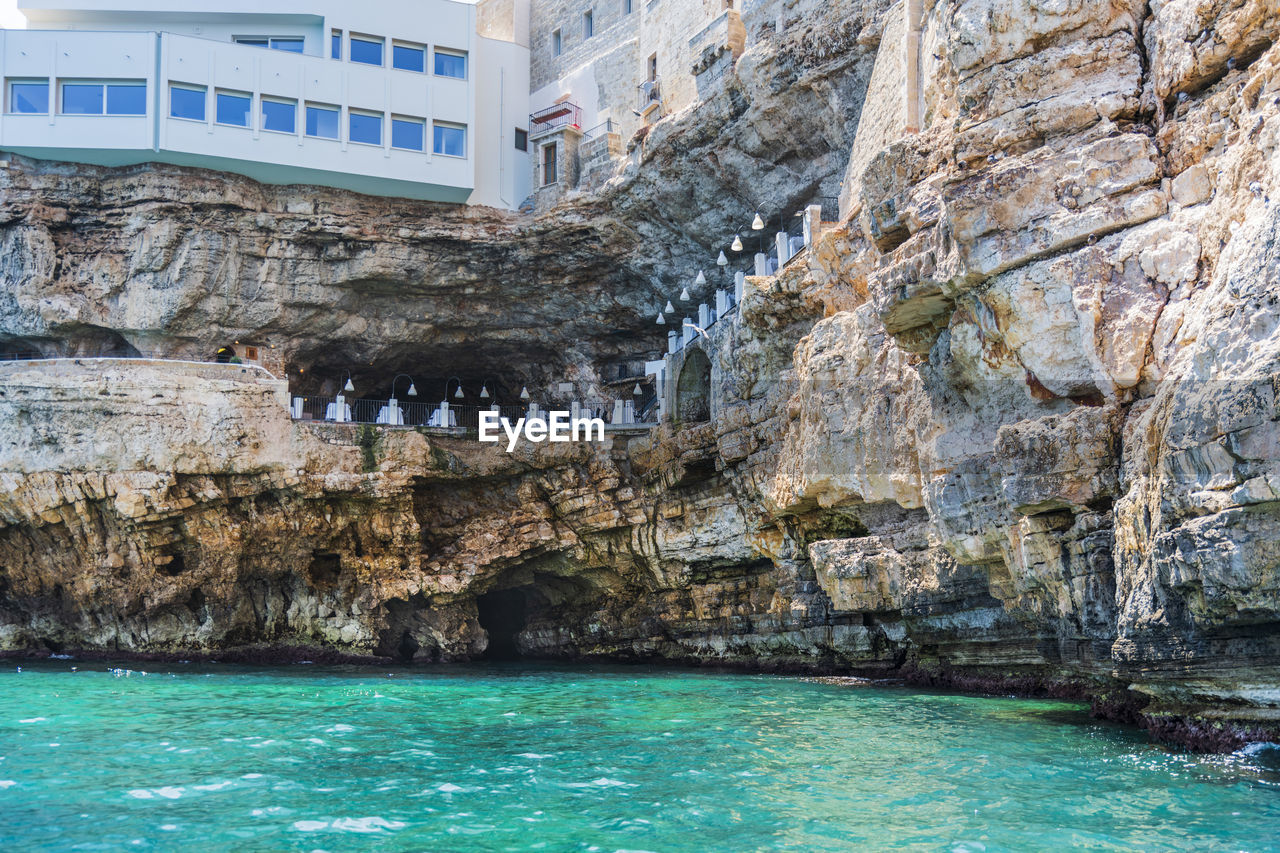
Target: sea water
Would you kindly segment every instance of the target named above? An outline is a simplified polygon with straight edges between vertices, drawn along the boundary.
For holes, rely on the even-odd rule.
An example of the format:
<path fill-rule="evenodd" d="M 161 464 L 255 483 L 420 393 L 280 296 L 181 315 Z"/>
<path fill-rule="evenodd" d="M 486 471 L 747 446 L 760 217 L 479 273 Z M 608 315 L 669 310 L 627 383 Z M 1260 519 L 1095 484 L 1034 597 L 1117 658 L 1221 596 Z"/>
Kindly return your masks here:
<path fill-rule="evenodd" d="M 701 851 L 906 849 L 958 851 L 1088 848 L 1100 850 L 1260 850 L 1280 848 L 1280 756 L 1260 745 L 1229 756 L 1195 756 L 1157 746 L 1137 731 L 1091 720 L 1078 703 L 953 695 L 847 681 L 630 667 L 485 666 L 424 668 L 242 667 L 215 665 L 8 661 L 0 672 L 0 850 L 404 850 Z"/>

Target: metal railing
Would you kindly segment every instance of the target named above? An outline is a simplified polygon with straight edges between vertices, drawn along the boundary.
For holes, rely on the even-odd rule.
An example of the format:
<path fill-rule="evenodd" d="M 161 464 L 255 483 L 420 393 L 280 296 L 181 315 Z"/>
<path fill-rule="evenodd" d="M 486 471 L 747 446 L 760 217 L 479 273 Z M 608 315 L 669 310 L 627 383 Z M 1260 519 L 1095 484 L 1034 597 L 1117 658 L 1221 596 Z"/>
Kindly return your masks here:
<path fill-rule="evenodd" d="M 582 142 L 588 141 L 596 137 L 611 133 L 617 132 L 616 125 L 611 118 L 589 129 L 583 133 Z"/>
<path fill-rule="evenodd" d="M 534 112 L 529 115 L 529 127 L 531 135 L 539 135 L 567 126 L 581 129 L 581 108 L 577 105 L 567 101 L 558 103 Z"/>
<path fill-rule="evenodd" d="M 839 198 L 831 196 L 823 196 L 816 199 L 812 203 L 818 204 L 822 207 L 821 217 L 821 221 L 825 223 L 833 223 L 839 221 Z"/>

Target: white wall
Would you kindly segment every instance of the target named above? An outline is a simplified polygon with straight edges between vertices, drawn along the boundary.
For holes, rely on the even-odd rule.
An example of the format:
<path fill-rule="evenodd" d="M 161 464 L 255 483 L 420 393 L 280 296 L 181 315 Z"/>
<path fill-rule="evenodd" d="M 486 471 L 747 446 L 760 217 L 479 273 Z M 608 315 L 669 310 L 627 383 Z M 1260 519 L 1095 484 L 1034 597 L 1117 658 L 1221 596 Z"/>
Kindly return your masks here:
<path fill-rule="evenodd" d="M 513 43 L 477 38 L 475 6 L 450 0 L 351 3 L 273 3 L 271 15 L 253 15 L 254 2 L 223 2 L 218 13 L 173 12 L 174 3 L 132 2 L 127 7 L 90 0 L 57 3 L 30 0 L 21 7 L 35 25 L 58 26 L 62 31 L 0 31 L 0 67 L 5 77 L 82 77 L 147 79 L 149 88 L 149 117 L 58 116 L 56 105 L 49 116 L 0 116 L 0 147 L 26 154 L 112 164 L 158 160 L 227 169 L 275 183 L 315 182 L 372 192 L 433 199 L 515 207 L 529 194 L 527 155 L 514 149 L 514 129 L 525 125 L 528 112 L 529 49 Z M 435 77 L 428 54 L 426 74 L 389 68 L 392 39 L 468 51 L 468 80 Z M 354 63 L 327 59 L 330 28 L 385 37 L 385 69 Z M 214 92 L 219 88 L 251 93 L 254 106 L 249 129 L 214 123 Z M 169 118 L 169 81 L 208 87 L 204 122 Z M 259 104 L 263 94 L 297 101 L 295 133 L 284 134 L 261 130 Z M 307 101 L 341 107 L 339 140 L 307 138 L 304 131 Z M 383 145 L 369 146 L 346 141 L 350 107 L 384 114 Z M 391 149 L 390 117 L 394 114 L 426 120 L 425 152 Z M 467 157 L 457 158 L 432 154 L 432 121 L 456 123 L 467 126 Z M 309 57 L 232 43 L 232 35 L 306 35 Z M 166 30 L 163 36 L 121 30 L 140 26 Z M 178 34 L 172 30 L 201 31 L 199 36 Z"/>

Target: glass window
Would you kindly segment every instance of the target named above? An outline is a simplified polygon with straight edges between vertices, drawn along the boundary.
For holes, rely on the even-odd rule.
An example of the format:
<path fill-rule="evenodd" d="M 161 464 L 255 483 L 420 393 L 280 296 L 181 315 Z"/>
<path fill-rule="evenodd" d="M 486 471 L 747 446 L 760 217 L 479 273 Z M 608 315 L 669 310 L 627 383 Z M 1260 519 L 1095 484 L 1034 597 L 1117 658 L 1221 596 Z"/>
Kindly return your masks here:
<path fill-rule="evenodd" d="M 308 104 L 306 108 L 306 136 L 331 139 L 338 139 L 340 111 L 335 107 Z"/>
<path fill-rule="evenodd" d="M 343 39 L 341 30 L 333 30 L 331 34 L 331 58 L 340 60 L 342 57 L 342 45 Z"/>
<path fill-rule="evenodd" d="M 583 15 L 583 30 L 584 38 L 588 39 L 592 37 L 594 33 L 594 27 L 593 10 L 587 10 Z"/>
<path fill-rule="evenodd" d="M 382 145 L 382 114 L 351 111 L 349 115 L 349 140 L 352 142 L 375 145 Z"/>
<path fill-rule="evenodd" d="M 251 105 L 251 95 L 218 91 L 216 95 L 216 106 L 215 119 L 216 123 L 244 127 L 248 127 Z"/>
<path fill-rule="evenodd" d="M 106 84 L 106 113 L 112 115 L 146 115 L 146 86 L 134 84 L 110 84 Z"/>
<path fill-rule="evenodd" d="M 39 114 L 48 114 L 49 100 L 49 88 L 47 80 L 39 81 L 13 82 L 10 86 L 9 112 L 14 113 Z"/>
<path fill-rule="evenodd" d="M 270 39 L 270 48 L 276 50 L 298 53 L 304 53 L 305 39 L 298 37 L 284 37 Z"/>
<path fill-rule="evenodd" d="M 265 37 L 235 37 L 234 41 L 239 44 L 251 46 L 265 47 L 269 47 L 269 39 Z"/>
<path fill-rule="evenodd" d="M 562 44 L 561 31 L 558 29 L 552 32 L 552 46 L 553 56 L 559 56 L 562 52 Z"/>
<path fill-rule="evenodd" d="M 261 102 L 262 130 L 293 134 L 296 129 L 296 102 L 263 98 Z"/>
<path fill-rule="evenodd" d="M 623 0 L 623 14 L 631 14 L 633 11 L 633 0 Z"/>
<path fill-rule="evenodd" d="M 426 54 L 425 47 L 398 44 L 393 44 L 393 53 L 392 58 L 393 66 L 398 69 L 420 72 L 425 72 L 425 58 Z"/>
<path fill-rule="evenodd" d="M 438 76 L 450 77 L 460 79 L 465 79 L 467 74 L 466 65 L 467 59 L 465 53 L 448 51 L 436 49 L 434 56 L 434 73 Z"/>
<path fill-rule="evenodd" d="M 516 128 L 515 131 L 515 146 L 517 150 L 524 151 L 528 151 L 528 130 Z"/>
<path fill-rule="evenodd" d="M 425 120 L 405 117 L 392 117 L 391 143 L 392 147 L 406 150 L 423 151 L 425 142 Z"/>
<path fill-rule="evenodd" d="M 433 149 L 434 153 L 448 156 L 461 157 L 466 157 L 466 142 L 465 137 L 466 131 L 465 126 L 442 123 L 434 123 Z"/>
<path fill-rule="evenodd" d="M 190 87 L 175 85 L 170 85 L 170 117 L 202 121 L 205 120 L 206 89 L 202 87 Z"/>
<path fill-rule="evenodd" d="M 69 83 L 62 86 L 62 113 L 69 114 L 104 115 L 104 86 L 100 84 L 73 84 Z"/>
<path fill-rule="evenodd" d="M 383 41 L 357 37 L 353 35 L 350 39 L 350 60 L 354 62 L 379 66 L 383 66 Z"/>

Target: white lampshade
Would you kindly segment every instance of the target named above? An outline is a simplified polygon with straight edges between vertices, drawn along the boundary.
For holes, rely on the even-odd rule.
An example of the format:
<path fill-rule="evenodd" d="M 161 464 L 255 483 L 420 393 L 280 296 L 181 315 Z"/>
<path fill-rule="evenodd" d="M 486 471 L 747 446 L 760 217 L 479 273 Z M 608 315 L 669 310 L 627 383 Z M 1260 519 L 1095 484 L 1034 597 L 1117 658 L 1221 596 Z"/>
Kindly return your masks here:
<path fill-rule="evenodd" d="M 407 396 L 417 396 L 416 386 L 412 382 L 407 392 Z"/>
<path fill-rule="evenodd" d="M 668 300 L 665 307 L 664 312 L 667 313 L 674 313 L 675 309 L 673 305 L 670 300 Z"/>
<path fill-rule="evenodd" d="M 731 249 L 736 252 L 741 252 L 743 249 L 743 244 L 739 234 L 735 234 L 734 240 L 731 246 Z"/>
<path fill-rule="evenodd" d="M 721 250 L 718 257 L 717 262 L 718 266 L 725 266 L 728 264 L 728 260 L 723 250 Z"/>
<path fill-rule="evenodd" d="M 707 281 L 704 273 L 701 269 L 695 279 L 695 286 L 704 285 Z"/>
<path fill-rule="evenodd" d="M 482 383 L 482 387 L 481 391 L 479 395 L 481 399 L 486 399 L 489 397 L 489 393 L 487 390 L 487 385 Z"/>
<path fill-rule="evenodd" d="M 752 223 L 752 230 L 764 230 L 765 224 L 759 213 L 757 213 Z"/>
<path fill-rule="evenodd" d="M 520 399 L 525 400 L 530 400 L 530 395 L 527 389 L 527 386 L 523 386 L 520 395 Z"/>
<path fill-rule="evenodd" d="M 633 395 L 638 396 L 642 395 L 643 391 L 639 383 L 637 383 L 633 389 Z"/>
<path fill-rule="evenodd" d="M 455 392 L 454 397 L 459 399 L 464 398 L 464 393 L 460 384 Z"/>
<path fill-rule="evenodd" d="M 344 386 L 344 390 L 349 392 L 353 392 L 354 388 L 353 384 L 350 378 L 348 378 Z"/>
<path fill-rule="evenodd" d="M 687 287 L 681 290 L 682 291 L 679 297 L 680 301 L 690 301 L 691 297 Z"/>
<path fill-rule="evenodd" d="M 656 324 L 660 325 L 664 325 L 666 322 L 664 315 L 664 313 L 660 311 L 657 315 Z"/>

